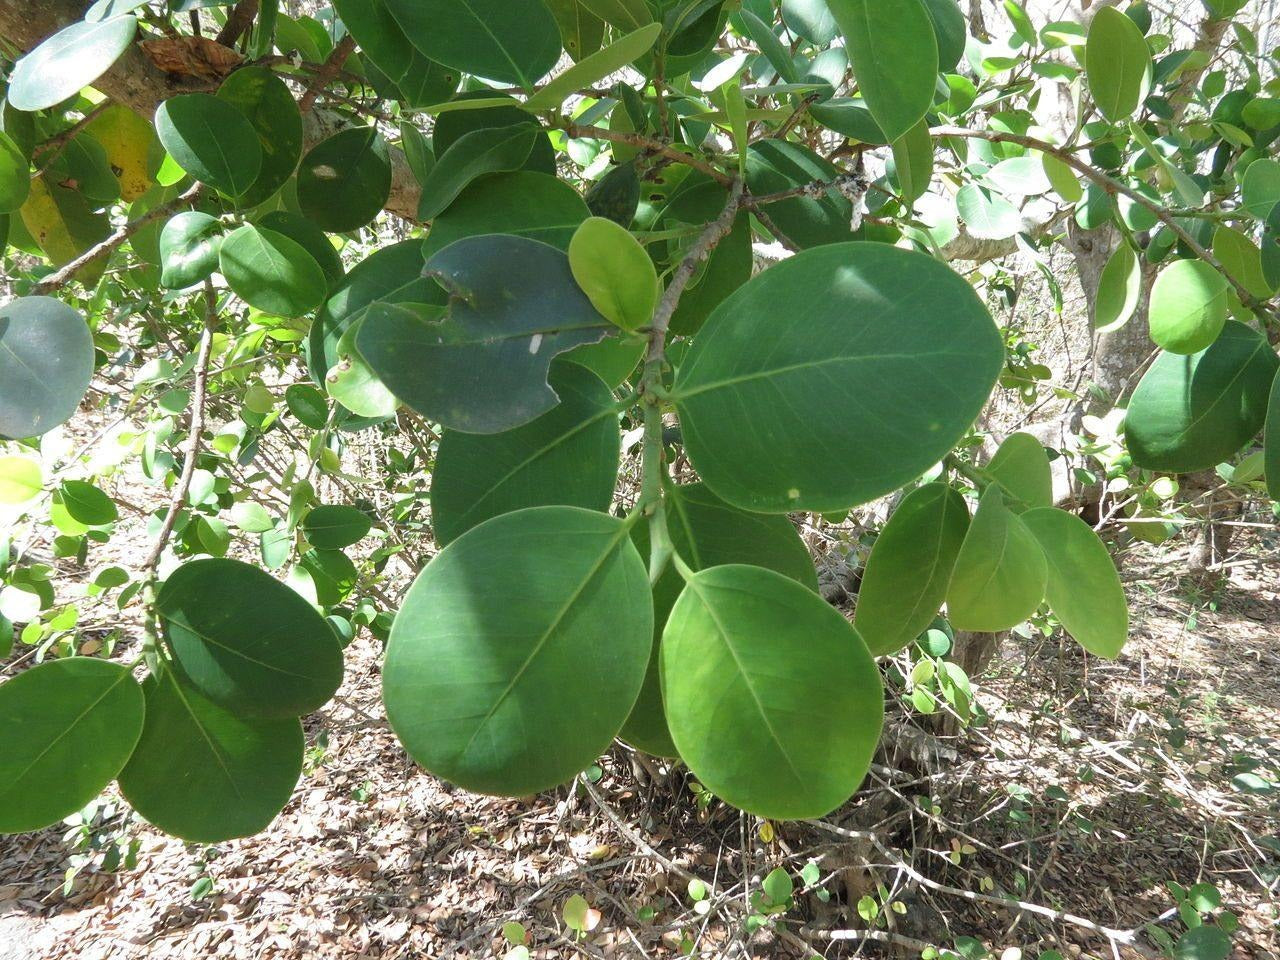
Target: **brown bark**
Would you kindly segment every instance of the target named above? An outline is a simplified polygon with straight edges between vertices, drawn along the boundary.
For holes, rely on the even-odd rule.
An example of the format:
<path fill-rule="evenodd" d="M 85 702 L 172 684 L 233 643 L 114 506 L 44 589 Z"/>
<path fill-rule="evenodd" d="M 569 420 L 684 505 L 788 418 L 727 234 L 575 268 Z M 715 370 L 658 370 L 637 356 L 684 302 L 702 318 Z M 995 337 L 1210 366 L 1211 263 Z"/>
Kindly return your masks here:
<path fill-rule="evenodd" d="M 159 104 L 175 94 L 209 88 L 206 82 L 195 82 L 164 73 L 146 58 L 135 43 L 92 85 L 108 97 L 151 120 Z M 29 51 L 52 34 L 82 18 L 85 5 L 81 0 L 0 0 L 0 36 L 24 52 Z M 393 148 L 391 152 L 393 168 L 392 189 L 384 209 L 397 216 L 416 223 L 421 189 L 401 151 Z M 348 125 L 350 121 L 331 111 L 316 109 L 304 113 L 305 149 L 310 148 Z"/>

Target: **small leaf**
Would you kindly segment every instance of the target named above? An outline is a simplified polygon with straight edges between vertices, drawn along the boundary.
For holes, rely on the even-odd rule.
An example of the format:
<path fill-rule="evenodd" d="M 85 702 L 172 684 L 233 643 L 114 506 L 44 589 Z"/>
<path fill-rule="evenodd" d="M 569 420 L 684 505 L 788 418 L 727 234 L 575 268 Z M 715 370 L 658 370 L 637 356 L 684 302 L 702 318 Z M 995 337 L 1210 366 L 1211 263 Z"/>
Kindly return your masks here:
<path fill-rule="evenodd" d="M 198 211 L 183 211 L 169 219 L 160 233 L 159 245 L 161 260 L 161 286 L 170 289 L 182 289 L 198 283 L 211 275 L 219 267 L 219 254 L 223 238 L 221 221 L 217 218 Z"/>
<path fill-rule="evenodd" d="M 1099 333 L 1111 333 L 1123 327 L 1138 309 L 1142 292 L 1142 272 L 1138 257 L 1128 243 L 1121 241 L 1111 255 L 1101 274 L 1095 299 L 1094 326 Z"/>
<path fill-rule="evenodd" d="M 651 323 L 658 300 L 659 285 L 653 262 L 644 249 L 627 230 L 607 219 L 592 216 L 578 228 L 568 248 L 569 262 L 575 281 L 598 311 L 621 329 L 632 332 Z"/>
<path fill-rule="evenodd" d="M 322 549 L 341 549 L 358 542 L 368 534 L 372 527 L 372 520 L 363 512 L 348 505 L 323 505 L 315 508 L 303 519 L 302 528 L 308 540 L 314 547 Z"/>
<path fill-rule="evenodd" d="M 119 511 L 114 501 L 104 492 L 93 484 L 83 481 L 68 480 L 63 482 L 59 488 L 59 494 L 63 504 L 70 516 L 78 522 L 90 526 L 101 526 L 115 522 L 119 516 Z"/>
<path fill-rule="evenodd" d="M 762 886 L 766 895 L 773 905 L 786 905 L 790 900 L 795 887 L 789 873 L 784 869 L 779 867 L 773 869 L 765 876 Z"/>

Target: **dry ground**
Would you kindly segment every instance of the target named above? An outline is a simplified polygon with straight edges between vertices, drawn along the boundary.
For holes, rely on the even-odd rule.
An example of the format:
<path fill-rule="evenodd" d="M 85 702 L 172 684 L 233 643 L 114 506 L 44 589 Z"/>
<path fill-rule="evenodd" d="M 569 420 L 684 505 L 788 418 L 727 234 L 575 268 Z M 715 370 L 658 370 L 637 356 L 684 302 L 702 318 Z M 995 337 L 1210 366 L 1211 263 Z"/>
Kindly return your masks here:
<path fill-rule="evenodd" d="M 211 848 L 189 847 L 107 812 L 89 828 L 0 839 L 0 960 L 120 957 L 423 957 L 504 955 L 503 922 L 523 923 L 535 957 L 676 955 L 681 940 L 700 956 L 792 956 L 809 942 L 813 954 L 885 954 L 920 940 L 946 947 L 971 936 L 993 951 L 1056 949 L 1066 955 L 1113 956 L 1109 939 L 1074 922 L 962 898 L 959 892 L 989 889 L 1119 930 L 1140 927 L 1174 907 L 1165 883 L 1212 882 L 1241 922 L 1236 957 L 1280 957 L 1276 890 L 1280 863 L 1275 795 L 1250 795 L 1231 784 L 1248 756 L 1274 775 L 1280 764 L 1280 564 L 1244 562 L 1214 596 L 1196 595 L 1171 576 L 1179 558 L 1147 548 L 1125 566 L 1135 613 L 1132 641 L 1114 665 L 1085 657 L 1070 641 L 1010 639 L 980 684 L 978 698 L 990 719 L 957 737 L 935 737 L 936 724 L 903 714 L 894 719 L 894 743 L 866 790 L 830 824 L 877 831 L 885 849 L 805 823 L 768 829 L 715 803 L 702 812 L 687 776 L 613 752 L 597 784 L 519 801 L 482 798 L 452 789 L 412 766 L 384 724 L 378 695 L 376 642 L 365 635 L 352 647 L 347 681 L 338 700 L 309 721 L 308 769 L 287 810 L 264 835 Z M 744 903 L 771 867 L 799 869 L 816 860 L 826 898 L 803 892 L 783 930 L 743 934 Z M 830 939 L 830 931 L 865 927 L 852 905 L 879 882 L 907 909 L 876 935 L 899 942 Z M 80 854 L 65 837 L 99 843 L 137 837 L 138 866 L 107 873 L 96 853 L 69 882 L 66 871 Z M 580 943 L 566 934 L 561 905 L 576 893 L 601 912 L 597 927 Z M 700 914 L 686 893 L 689 873 L 706 880 L 712 910 Z M 1250 541 L 1249 556 L 1275 556 L 1275 536 Z M 947 889 L 921 887 L 912 870 Z"/>

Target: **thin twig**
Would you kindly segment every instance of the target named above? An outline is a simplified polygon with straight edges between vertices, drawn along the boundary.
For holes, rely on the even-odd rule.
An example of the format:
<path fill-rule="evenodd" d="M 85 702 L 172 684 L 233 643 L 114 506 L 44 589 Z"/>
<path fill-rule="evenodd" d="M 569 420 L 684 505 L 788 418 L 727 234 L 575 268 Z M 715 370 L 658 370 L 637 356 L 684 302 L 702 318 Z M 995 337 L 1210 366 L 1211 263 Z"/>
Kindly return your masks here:
<path fill-rule="evenodd" d="M 698 156 L 677 149 L 668 142 L 625 131 L 615 131 L 599 127 L 581 125 L 566 119 L 552 120 L 552 126 L 565 132 L 572 139 L 596 139 L 633 146 L 689 166 L 706 174 L 723 186 L 731 186 L 734 179 Z"/>
<path fill-rule="evenodd" d="M 355 39 L 348 33 L 334 48 L 318 71 L 317 71 L 299 103 L 299 111 L 305 114 L 310 111 L 322 89 L 337 76 L 345 62 L 355 49 Z"/>

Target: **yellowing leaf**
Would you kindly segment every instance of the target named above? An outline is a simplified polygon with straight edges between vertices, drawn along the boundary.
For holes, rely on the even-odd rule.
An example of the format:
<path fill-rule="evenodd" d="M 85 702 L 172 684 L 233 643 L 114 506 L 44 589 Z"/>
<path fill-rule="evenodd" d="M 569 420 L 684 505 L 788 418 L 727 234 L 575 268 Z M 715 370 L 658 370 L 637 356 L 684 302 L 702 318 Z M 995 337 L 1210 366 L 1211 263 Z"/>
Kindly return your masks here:
<path fill-rule="evenodd" d="M 31 237 L 55 266 L 61 266 L 71 261 L 105 238 L 110 232 L 107 216 L 92 211 L 85 200 L 78 193 L 48 182 L 46 178 L 42 177 L 32 181 L 30 195 L 21 209 L 21 218 Z M 86 282 L 93 282 L 101 273 L 105 262 L 101 260 L 81 270 L 80 278 Z"/>
<path fill-rule="evenodd" d="M 86 128 L 86 133 L 103 146 L 114 174 L 119 182 L 122 199 L 131 202 L 144 194 L 155 182 L 153 174 L 159 165 L 162 155 L 158 140 L 151 125 L 136 113 L 124 106 L 113 104 L 96 117 Z"/>

